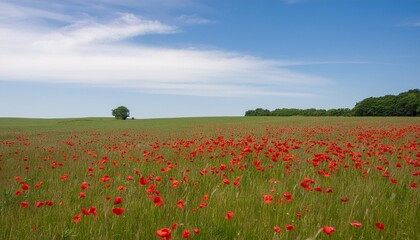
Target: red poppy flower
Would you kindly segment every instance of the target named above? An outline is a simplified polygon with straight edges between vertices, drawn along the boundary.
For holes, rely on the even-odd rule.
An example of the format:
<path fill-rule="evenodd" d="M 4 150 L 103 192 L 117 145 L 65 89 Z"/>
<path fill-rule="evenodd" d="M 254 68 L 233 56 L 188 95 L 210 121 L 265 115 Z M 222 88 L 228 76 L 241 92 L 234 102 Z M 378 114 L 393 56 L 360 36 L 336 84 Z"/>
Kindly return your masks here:
<path fill-rule="evenodd" d="M 112 179 L 108 176 L 110 175 L 105 174 L 101 179 L 100 177 L 100 182 L 107 182 L 111 180 Z"/>
<path fill-rule="evenodd" d="M 157 236 L 161 237 L 161 240 L 169 240 L 171 237 L 171 230 L 167 228 L 164 228 L 157 230 L 156 233 Z"/>
<path fill-rule="evenodd" d="M 230 181 L 228 179 L 224 179 L 223 178 L 222 183 L 226 185 L 230 184 Z"/>
<path fill-rule="evenodd" d="M 139 183 L 139 185 L 143 186 L 147 184 L 148 182 L 148 180 L 146 178 L 142 177 L 141 176 Z"/>
<path fill-rule="evenodd" d="M 44 205 L 44 203 L 39 201 L 35 203 L 35 207 L 39 208 L 40 207 Z"/>
<path fill-rule="evenodd" d="M 187 239 L 188 238 L 190 237 L 190 231 L 187 229 L 182 232 L 182 237 Z"/>
<path fill-rule="evenodd" d="M 36 184 L 35 185 L 36 188 L 38 188 L 45 182 L 42 181 Z"/>
<path fill-rule="evenodd" d="M 156 185 L 154 184 L 150 184 L 146 190 L 146 192 L 149 196 L 150 195 L 154 193 L 157 193 L 156 189 L 155 191 Z"/>
<path fill-rule="evenodd" d="M 175 224 L 172 224 L 171 229 L 173 229 L 173 230 L 177 228 L 178 224 L 177 223 L 173 223 Z"/>
<path fill-rule="evenodd" d="M 17 190 L 14 195 L 17 196 L 21 195 L 23 193 L 19 190 Z"/>
<path fill-rule="evenodd" d="M 341 199 L 342 202 L 347 202 L 348 200 L 348 198 L 346 197 L 344 197 L 342 198 Z"/>
<path fill-rule="evenodd" d="M 293 225 L 287 224 L 285 226 L 286 230 L 293 231 L 295 228 Z"/>
<path fill-rule="evenodd" d="M 61 181 L 66 181 L 68 179 L 69 175 L 67 174 L 65 174 L 60 177 Z"/>
<path fill-rule="evenodd" d="M 304 189 L 308 191 L 312 189 L 311 188 L 307 182 L 304 181 L 300 183 L 300 186 L 304 188 Z"/>
<path fill-rule="evenodd" d="M 263 195 L 263 202 L 267 204 L 268 204 L 272 203 L 273 197 L 274 196 L 268 195 Z"/>
<path fill-rule="evenodd" d="M 26 191 L 30 189 L 30 186 L 26 184 L 22 184 L 21 186 L 22 190 Z"/>
<path fill-rule="evenodd" d="M 375 224 L 376 228 L 381 229 L 379 230 L 384 230 L 384 225 L 380 222 L 376 222 Z"/>
<path fill-rule="evenodd" d="M 185 207 L 183 202 L 184 201 L 180 199 L 180 200 L 177 201 L 177 206 L 182 209 Z"/>
<path fill-rule="evenodd" d="M 124 200 L 120 197 L 116 197 L 114 201 L 114 205 L 117 205 L 122 203 L 123 201 Z"/>
<path fill-rule="evenodd" d="M 207 203 L 203 202 L 201 204 L 200 202 L 199 208 L 203 208 L 207 206 Z"/>
<path fill-rule="evenodd" d="M 200 232 L 201 231 L 197 228 L 194 228 L 193 230 L 195 234 L 199 234 Z"/>
<path fill-rule="evenodd" d="M 155 203 L 155 206 L 163 206 L 163 200 L 160 196 L 156 196 L 153 198 L 153 202 Z"/>
<path fill-rule="evenodd" d="M 83 191 L 84 190 L 88 188 L 88 186 L 86 182 L 83 182 L 80 187 Z"/>
<path fill-rule="evenodd" d="M 286 199 L 287 201 L 291 201 L 292 199 L 292 195 L 288 192 L 284 192 L 283 195 Z"/>
<path fill-rule="evenodd" d="M 233 218 L 234 214 L 232 211 L 228 211 L 225 217 L 225 219 L 229 219 Z"/>
<path fill-rule="evenodd" d="M 86 195 L 84 192 L 80 192 L 79 194 L 79 198 L 83 198 L 87 196 Z"/>
<path fill-rule="evenodd" d="M 275 232 L 279 233 L 281 230 L 282 229 L 278 226 L 274 226 L 273 229 Z"/>
<path fill-rule="evenodd" d="M 81 216 L 79 213 L 77 216 L 76 214 L 73 218 L 73 221 L 76 223 L 80 222 L 81 218 Z"/>
<path fill-rule="evenodd" d="M 179 185 L 179 181 L 175 180 L 172 182 L 172 187 L 178 187 Z"/>
<path fill-rule="evenodd" d="M 20 206 L 23 208 L 27 208 L 29 205 L 30 204 L 26 201 L 24 201 L 20 203 Z"/>
<path fill-rule="evenodd" d="M 239 180 L 235 180 L 233 183 L 234 186 L 239 186 L 240 183 Z"/>
<path fill-rule="evenodd" d="M 52 206 L 53 204 L 53 202 L 48 200 L 46 200 L 45 203 L 45 205 Z"/>
<path fill-rule="evenodd" d="M 112 210 L 115 215 L 121 215 L 124 211 L 126 209 L 122 208 L 113 208 Z"/>
<path fill-rule="evenodd" d="M 328 226 L 324 226 L 323 228 L 323 232 L 327 234 L 327 235 L 331 235 L 333 231 L 334 232 L 336 229 L 334 227 Z"/>
<path fill-rule="evenodd" d="M 92 215 L 97 216 L 96 207 L 92 206 L 91 206 L 88 211 L 89 213 L 90 214 L 94 214 Z"/>
<path fill-rule="evenodd" d="M 84 208 L 82 208 L 81 211 L 84 215 L 89 215 L 90 214 L 88 210 Z"/>
<path fill-rule="evenodd" d="M 351 222 L 350 224 L 355 227 L 360 228 L 363 226 L 362 223 L 358 222 Z"/>

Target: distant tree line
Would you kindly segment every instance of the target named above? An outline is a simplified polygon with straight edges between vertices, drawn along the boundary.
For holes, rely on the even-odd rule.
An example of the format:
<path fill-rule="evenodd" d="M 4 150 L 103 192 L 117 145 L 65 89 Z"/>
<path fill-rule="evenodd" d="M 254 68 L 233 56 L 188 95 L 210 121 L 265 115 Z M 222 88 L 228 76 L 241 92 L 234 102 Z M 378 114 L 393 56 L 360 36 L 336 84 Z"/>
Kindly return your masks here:
<path fill-rule="evenodd" d="M 406 92 L 401 93 L 398 95 L 388 95 L 381 97 L 373 97 L 367 98 L 357 103 L 353 109 L 354 115 L 359 116 L 420 116 L 420 89 L 414 89 Z"/>
<path fill-rule="evenodd" d="M 277 109 L 271 111 L 267 109 L 258 108 L 254 110 L 250 110 L 246 111 L 245 116 L 353 116 L 353 114 L 352 110 L 348 108 L 332 109 L 327 110 L 323 109 L 317 109 L 313 108 L 307 109 L 285 108 Z"/>
<path fill-rule="evenodd" d="M 329 110 L 312 108 L 308 109 L 286 108 L 276 109 L 271 111 L 267 109 L 259 108 L 246 111 L 245 116 L 420 116 L 420 89 L 414 89 L 395 95 L 388 95 L 380 97 L 369 97 L 357 103 L 353 109 L 346 108 L 330 109 Z"/>

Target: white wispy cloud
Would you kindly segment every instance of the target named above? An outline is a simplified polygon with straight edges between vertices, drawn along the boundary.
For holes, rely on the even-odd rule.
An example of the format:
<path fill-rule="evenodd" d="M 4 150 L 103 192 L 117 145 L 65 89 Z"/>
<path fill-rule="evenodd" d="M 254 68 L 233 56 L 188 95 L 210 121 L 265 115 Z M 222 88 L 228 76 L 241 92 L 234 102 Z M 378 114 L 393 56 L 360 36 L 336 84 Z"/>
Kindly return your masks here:
<path fill-rule="evenodd" d="M 400 26 L 417 27 L 420 27 L 420 16 L 417 16 L 413 17 L 409 17 L 407 18 L 398 25 Z"/>
<path fill-rule="evenodd" d="M 92 21 L 84 21 L 78 22 L 52 33 L 44 36 L 43 39 L 36 43 L 37 44 L 49 46 L 52 45 L 60 46 L 67 45 L 75 45 L 92 43 L 109 42 L 116 41 L 138 36 L 150 34 L 167 34 L 176 32 L 177 28 L 163 24 L 158 21 L 143 20 L 132 14 L 124 13 L 118 18 L 106 23 L 99 23 Z"/>
<path fill-rule="evenodd" d="M 69 22 L 76 20 L 76 18 L 72 16 L 63 13 L 59 13 L 51 11 L 40 9 L 28 7 L 23 5 L 13 4 L 6 2 L 0 2 L 0 13 L 1 11 L 0 20 L 1 22 L 14 23 L 12 22 L 19 21 L 29 20 L 33 21 L 37 19 L 42 19 L 58 21 Z"/>
<path fill-rule="evenodd" d="M 0 80 L 87 84 L 99 86 L 129 88 L 136 91 L 170 94 L 209 96 L 240 96 L 255 95 L 312 96 L 311 91 L 300 91 L 305 89 L 325 84 L 329 81 L 323 78 L 304 74 L 289 69 L 285 67 L 304 63 L 264 59 L 250 55 L 220 50 L 208 50 L 189 48 L 156 47 L 125 40 L 149 34 L 176 34 L 179 28 L 154 20 L 147 20 L 130 13 L 124 13 L 113 19 L 106 21 L 95 21 L 91 18 L 74 21 L 62 27 L 51 24 L 43 26 L 31 25 L 26 22 L 18 28 L 8 26 L 9 19 L 0 22 Z M 32 13 L 37 12 L 37 9 L 16 7 L 19 11 Z"/>
<path fill-rule="evenodd" d="M 216 21 L 214 21 L 204 18 L 202 18 L 195 14 L 191 15 L 182 15 L 178 17 L 177 18 L 178 21 L 184 24 L 192 25 L 209 24 L 216 23 Z"/>
<path fill-rule="evenodd" d="M 303 0 L 283 0 L 281 1 L 287 4 L 294 4 L 299 3 L 305 1 Z"/>

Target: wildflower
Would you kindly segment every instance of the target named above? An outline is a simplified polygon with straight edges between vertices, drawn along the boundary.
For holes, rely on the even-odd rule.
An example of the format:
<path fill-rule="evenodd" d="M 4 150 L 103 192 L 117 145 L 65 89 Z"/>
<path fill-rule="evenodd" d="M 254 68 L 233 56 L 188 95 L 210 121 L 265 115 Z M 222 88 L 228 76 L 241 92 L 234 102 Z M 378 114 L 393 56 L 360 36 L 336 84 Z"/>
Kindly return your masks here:
<path fill-rule="evenodd" d="M 295 228 L 293 225 L 287 224 L 285 226 L 286 230 L 293 231 Z"/>
<path fill-rule="evenodd" d="M 164 228 L 157 230 L 156 233 L 157 236 L 161 237 L 161 240 L 169 240 L 171 237 L 171 230 L 167 228 Z"/>
<path fill-rule="evenodd" d="M 292 199 L 292 195 L 288 192 L 284 192 L 283 195 L 286 199 L 286 201 L 291 201 Z"/>
<path fill-rule="evenodd" d="M 381 229 L 379 230 L 384 230 L 385 227 L 384 226 L 381 222 L 376 222 L 375 224 L 376 228 Z"/>
<path fill-rule="evenodd" d="M 147 184 L 148 182 L 148 181 L 145 177 L 141 177 L 139 183 L 139 185 L 143 186 Z"/>
<path fill-rule="evenodd" d="M 177 201 L 177 206 L 182 209 L 185 208 L 184 204 L 182 199 L 181 199 Z"/>
<path fill-rule="evenodd" d="M 117 205 L 122 203 L 123 201 L 124 200 L 120 197 L 116 197 L 114 201 L 114 205 Z"/>
<path fill-rule="evenodd" d="M 356 228 L 361 228 L 363 225 L 359 222 L 351 222 L 351 224 L 350 222 L 351 226 L 358 227 Z"/>
<path fill-rule="evenodd" d="M 76 214 L 73 218 L 73 221 L 76 223 L 80 222 L 81 218 L 81 216 L 79 213 L 77 216 Z"/>
<path fill-rule="evenodd" d="M 273 196 L 269 195 L 263 195 L 263 202 L 267 204 L 270 204 L 272 202 L 273 198 Z"/>
<path fill-rule="evenodd" d="M 153 198 L 153 202 L 155 203 L 155 206 L 163 206 L 163 200 L 160 196 L 156 196 Z"/>
<path fill-rule="evenodd" d="M 30 189 L 30 186 L 26 184 L 22 184 L 21 186 L 22 190 L 26 191 Z"/>
<path fill-rule="evenodd" d="M 30 204 L 26 201 L 24 201 L 20 203 L 20 206 L 23 208 L 27 208 L 29 205 Z"/>
<path fill-rule="evenodd" d="M 182 237 L 187 239 L 188 238 L 190 237 L 190 231 L 187 229 L 182 232 Z"/>
<path fill-rule="evenodd" d="M 233 218 L 234 214 L 232 211 L 228 211 L 225 217 L 225 219 L 229 219 L 228 220 L 232 218 Z"/>
<path fill-rule="evenodd" d="M 335 229 L 336 228 L 329 226 L 324 226 L 323 228 L 323 232 L 327 234 L 327 235 L 331 235 L 333 231 L 334 233 Z"/>
<path fill-rule="evenodd" d="M 124 211 L 126 209 L 122 208 L 113 208 L 112 210 L 115 215 L 121 215 Z"/>
<path fill-rule="evenodd" d="M 229 180 L 225 178 L 225 179 L 222 180 L 222 183 L 226 185 L 230 184 L 230 181 Z"/>
<path fill-rule="evenodd" d="M 88 211 L 89 214 L 94 214 L 92 215 L 97 216 L 96 207 L 92 206 L 91 206 Z"/>

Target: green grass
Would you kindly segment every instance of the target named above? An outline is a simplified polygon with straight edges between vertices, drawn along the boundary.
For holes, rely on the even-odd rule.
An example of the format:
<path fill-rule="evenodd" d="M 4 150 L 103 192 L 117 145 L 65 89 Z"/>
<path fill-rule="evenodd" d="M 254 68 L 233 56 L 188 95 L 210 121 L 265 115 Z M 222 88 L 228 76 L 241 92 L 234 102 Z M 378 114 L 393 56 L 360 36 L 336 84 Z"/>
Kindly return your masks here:
<path fill-rule="evenodd" d="M 0 239 L 157 239 L 156 230 L 178 224 L 172 232 L 172 239 L 181 239 L 183 229 L 200 229 L 200 235 L 192 233 L 191 238 L 200 239 L 419 239 L 420 194 L 417 189 L 408 185 L 419 182 L 414 173 L 419 171 L 420 151 L 420 123 L 418 118 L 288 117 L 210 117 L 204 118 L 150 119 L 118 121 L 110 118 L 52 119 L 0 119 Z M 165 205 L 157 207 L 145 192 L 154 183 Z M 79 223 L 73 222 L 73 217 L 89 206 L 96 206 L 97 216 L 83 216 Z M 113 199 L 121 195 L 125 212 L 119 216 L 113 214 Z M 337 229 L 330 237 L 319 231 L 326 224 Z M 330 158 L 319 162 L 318 168 L 312 164 L 315 154 L 323 154 Z M 304 178 L 312 178 L 311 191 L 304 190 L 300 185 Z M 54 205 L 35 208 L 35 202 L 53 200 Z M 145 187 L 138 184 L 141 176 L 151 179 Z M 263 203 L 263 195 L 273 195 L 273 203 Z M 290 202 L 284 201 L 283 192 L 290 192 L 293 197 Z M 208 195 L 207 207 L 199 208 L 204 195 Z M 233 211 L 235 215 L 230 221 L 225 219 L 226 211 Z M 350 226 L 352 220 L 364 224 L 361 229 Z M 320 176 L 318 170 L 330 171 L 331 177 Z M 385 231 L 375 228 L 375 222 L 384 223 Z M 28 191 L 21 190 L 21 181 L 31 186 Z M 176 204 L 180 198 L 186 207 L 181 210 Z M 286 231 L 285 224 L 294 225 L 295 231 Z M 99 181 L 105 174 L 110 176 L 110 182 Z M 86 181 L 90 186 L 83 191 L 79 186 Z M 30 202 L 28 208 L 19 207 L 22 201 Z M 281 226 L 281 233 L 274 233 L 273 226 Z M 172 187 L 172 180 L 179 180 L 179 187 Z M 231 180 L 229 186 L 222 183 L 224 178 Z M 86 193 L 86 198 L 78 198 L 81 191 Z M 70 175 L 66 181 L 60 179 L 65 174 Z M 232 184 L 240 176 L 238 187 Z M 391 177 L 382 177 L 383 172 L 388 172 Z M 315 186 L 322 188 L 322 192 L 314 191 Z M 255 167 L 257 160 L 263 171 Z M 18 196 L 14 195 L 18 189 L 23 193 Z M 394 178 L 399 182 L 392 184 L 390 178 Z M 325 193 L 327 188 L 332 188 L 332 193 Z M 335 160 L 336 167 L 328 167 Z M 123 186 L 125 190 L 117 190 L 118 186 Z M 228 167 L 224 170 L 220 168 L 222 164 Z M 340 201 L 344 197 L 348 198 L 347 202 Z M 132 176 L 134 180 L 127 180 L 127 176 Z"/>

